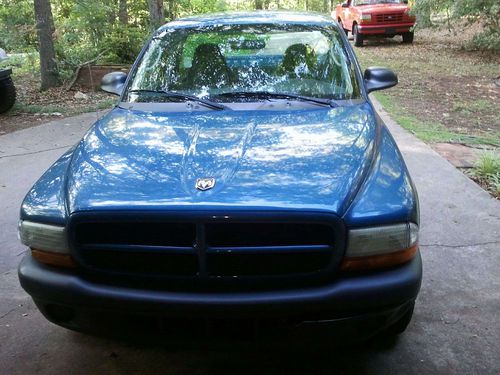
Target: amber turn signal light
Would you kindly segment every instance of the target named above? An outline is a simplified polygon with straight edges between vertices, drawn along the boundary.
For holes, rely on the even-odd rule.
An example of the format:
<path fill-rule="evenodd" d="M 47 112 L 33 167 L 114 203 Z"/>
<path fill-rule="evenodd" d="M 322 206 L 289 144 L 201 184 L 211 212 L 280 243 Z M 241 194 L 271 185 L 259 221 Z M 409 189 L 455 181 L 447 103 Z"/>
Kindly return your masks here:
<path fill-rule="evenodd" d="M 60 253 L 44 251 L 35 249 L 31 249 L 31 253 L 34 259 L 40 262 L 45 264 L 59 267 L 72 268 L 76 268 L 76 263 L 70 255 Z"/>
<path fill-rule="evenodd" d="M 419 246 L 417 244 L 405 250 L 390 253 L 370 256 L 345 258 L 340 266 L 343 271 L 360 271 L 364 270 L 385 268 L 405 263 L 411 260 L 415 255 Z"/>

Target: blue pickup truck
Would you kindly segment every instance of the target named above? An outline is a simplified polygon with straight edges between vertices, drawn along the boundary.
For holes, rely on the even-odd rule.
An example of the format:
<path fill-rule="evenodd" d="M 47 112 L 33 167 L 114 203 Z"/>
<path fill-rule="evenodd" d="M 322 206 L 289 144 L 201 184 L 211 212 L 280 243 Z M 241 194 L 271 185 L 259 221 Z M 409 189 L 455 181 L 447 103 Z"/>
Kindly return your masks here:
<path fill-rule="evenodd" d="M 266 12 L 200 16 L 182 19 L 164 25 L 149 40 L 129 73 L 110 73 L 103 78 L 102 89 L 120 96 L 116 107 L 102 118 L 36 182 L 22 203 L 19 228 L 21 241 L 31 249 L 19 266 L 19 280 L 48 320 L 67 328 L 96 333 L 99 319 L 117 323 L 123 315 L 137 322 L 174 322 L 180 319 L 205 320 L 280 321 L 292 329 L 348 324 L 363 332 L 396 334 L 406 330 L 421 283 L 422 267 L 418 247 L 419 215 L 416 191 L 395 141 L 372 107 L 367 93 L 395 86 L 398 77 L 389 70 L 375 66 L 362 73 L 344 32 L 332 19 L 309 13 Z"/>

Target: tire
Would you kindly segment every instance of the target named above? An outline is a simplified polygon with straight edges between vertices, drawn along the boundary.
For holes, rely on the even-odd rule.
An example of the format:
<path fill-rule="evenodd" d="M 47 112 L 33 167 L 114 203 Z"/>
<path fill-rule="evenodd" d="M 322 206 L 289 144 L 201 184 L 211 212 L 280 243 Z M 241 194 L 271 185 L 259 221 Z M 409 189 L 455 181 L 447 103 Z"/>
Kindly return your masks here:
<path fill-rule="evenodd" d="M 0 113 L 6 112 L 11 109 L 15 102 L 16 98 L 16 92 L 14 84 L 10 76 L 6 79 L 0 80 Z"/>
<path fill-rule="evenodd" d="M 402 33 L 403 43 L 408 44 L 409 44 L 413 43 L 414 37 L 414 32 L 408 32 L 403 34 Z"/>
<path fill-rule="evenodd" d="M 352 32 L 354 40 L 354 44 L 356 47 L 360 47 L 364 45 L 363 44 L 364 40 L 363 35 L 359 34 L 357 25 L 354 25 L 353 28 Z"/>
<path fill-rule="evenodd" d="M 389 336 L 396 336 L 403 333 L 405 331 L 409 324 L 412 318 L 414 310 L 415 303 L 413 302 L 409 307 L 408 305 L 408 309 L 402 317 L 397 321 L 383 331 L 383 334 Z"/>

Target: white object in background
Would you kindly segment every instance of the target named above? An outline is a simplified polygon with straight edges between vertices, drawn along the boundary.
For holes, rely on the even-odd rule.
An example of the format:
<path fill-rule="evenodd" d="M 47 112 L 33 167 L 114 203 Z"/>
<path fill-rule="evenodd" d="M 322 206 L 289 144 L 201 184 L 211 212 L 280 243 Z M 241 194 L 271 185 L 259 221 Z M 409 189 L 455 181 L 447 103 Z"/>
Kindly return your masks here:
<path fill-rule="evenodd" d="M 6 59 L 8 58 L 6 57 L 8 57 L 6 52 L 1 47 L 0 49 L 0 61 Z"/>

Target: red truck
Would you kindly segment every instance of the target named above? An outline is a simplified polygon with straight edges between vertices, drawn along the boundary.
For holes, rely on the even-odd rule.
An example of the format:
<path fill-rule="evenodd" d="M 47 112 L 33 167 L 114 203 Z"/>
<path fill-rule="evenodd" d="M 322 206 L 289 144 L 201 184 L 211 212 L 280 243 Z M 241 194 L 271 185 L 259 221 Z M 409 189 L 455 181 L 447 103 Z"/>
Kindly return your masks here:
<path fill-rule="evenodd" d="M 409 13 L 410 9 L 407 0 L 349 0 L 336 6 L 335 17 L 346 34 L 351 30 L 354 40 L 355 46 L 362 46 L 365 38 L 370 37 L 393 37 L 396 35 L 402 35 L 403 43 L 412 43 L 414 38 L 413 27 L 415 23 L 415 17 Z"/>

